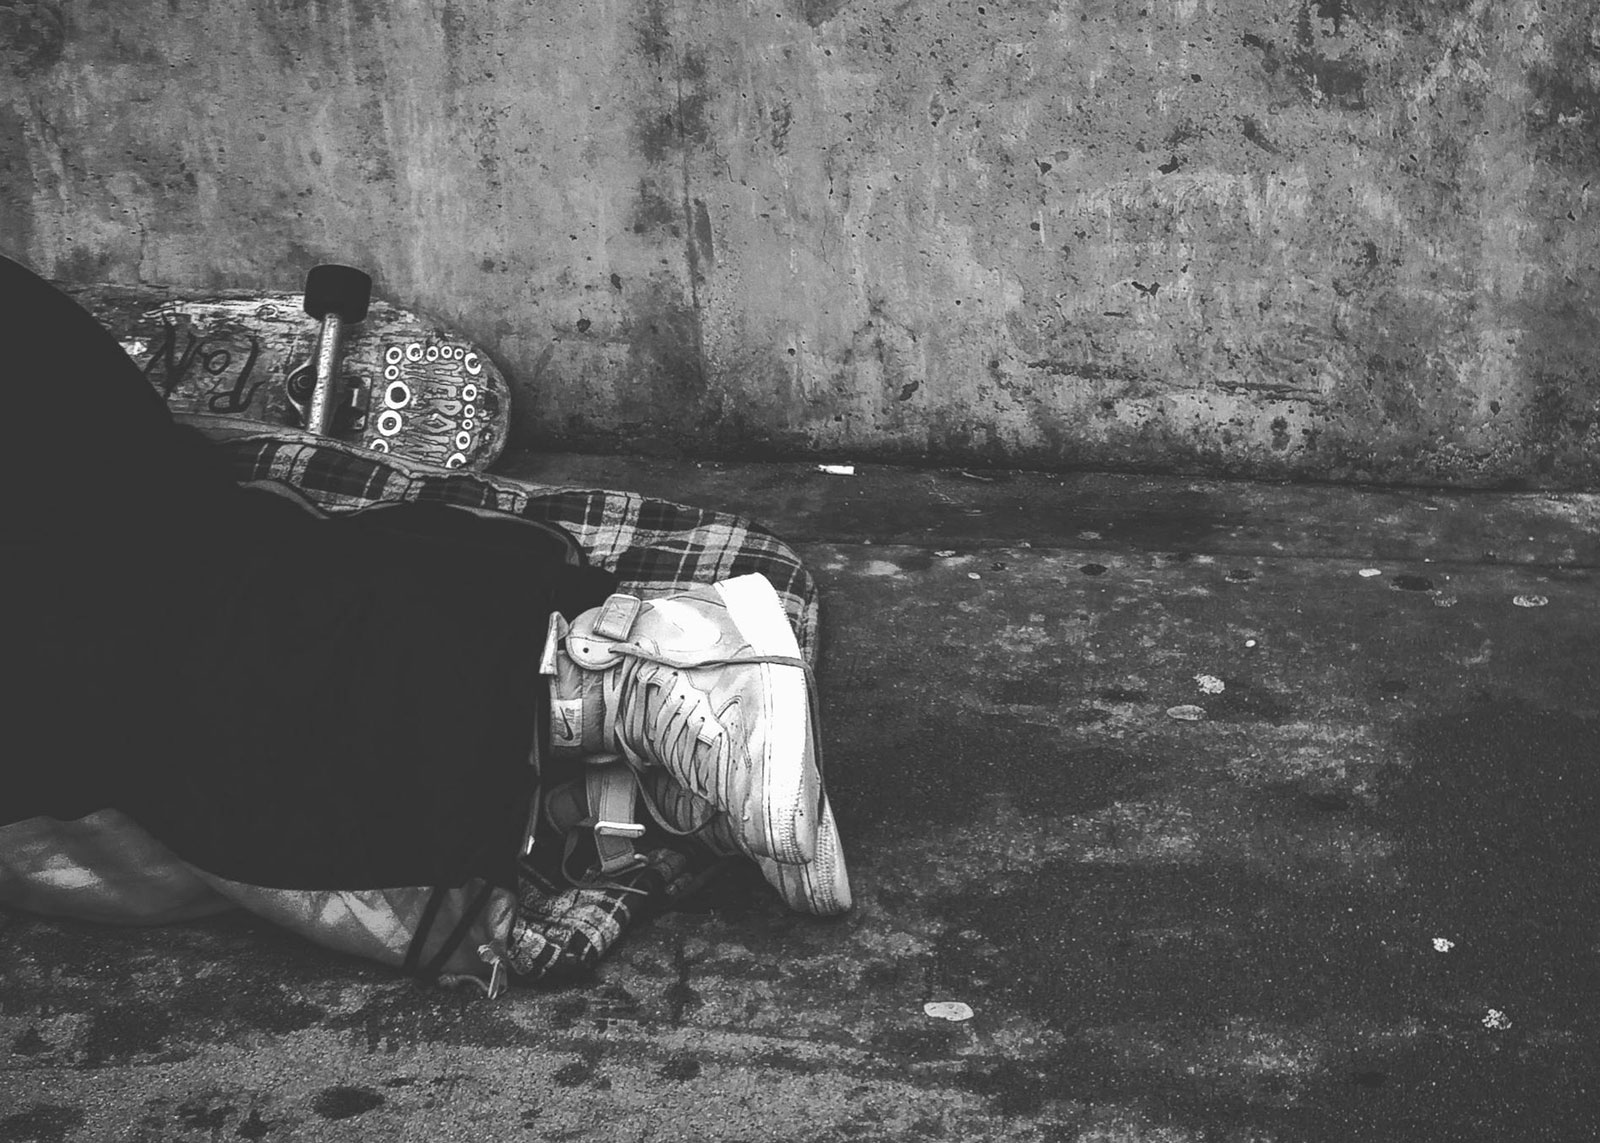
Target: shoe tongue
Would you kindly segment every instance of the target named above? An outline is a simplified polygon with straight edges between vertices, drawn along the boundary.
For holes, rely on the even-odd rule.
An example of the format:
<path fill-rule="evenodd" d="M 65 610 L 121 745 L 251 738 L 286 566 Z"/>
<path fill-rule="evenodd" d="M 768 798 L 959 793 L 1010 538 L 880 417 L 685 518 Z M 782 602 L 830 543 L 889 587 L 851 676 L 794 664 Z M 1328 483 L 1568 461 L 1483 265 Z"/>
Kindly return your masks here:
<path fill-rule="evenodd" d="M 651 602 L 649 610 L 653 621 L 650 625 L 650 637 L 663 652 L 674 653 L 708 651 L 723 643 L 726 637 L 733 634 L 731 621 L 719 623 L 705 613 L 704 609 L 679 600 L 666 599 Z"/>

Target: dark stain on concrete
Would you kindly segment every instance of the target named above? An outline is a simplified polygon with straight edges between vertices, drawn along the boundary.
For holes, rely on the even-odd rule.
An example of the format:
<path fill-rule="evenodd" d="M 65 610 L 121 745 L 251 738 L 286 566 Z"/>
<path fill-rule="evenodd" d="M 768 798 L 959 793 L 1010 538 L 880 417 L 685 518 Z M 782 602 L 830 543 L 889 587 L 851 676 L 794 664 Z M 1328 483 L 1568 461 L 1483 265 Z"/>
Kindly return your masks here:
<path fill-rule="evenodd" d="M 200 1096 L 180 1104 L 176 1110 L 177 1117 L 186 1128 L 214 1133 L 219 1132 L 236 1110 L 230 1103 L 213 1103 L 213 1097 Z"/>
<path fill-rule="evenodd" d="M 656 1073 L 662 1078 L 681 1082 L 695 1079 L 701 1074 L 702 1066 L 700 1060 L 691 1055 L 679 1053 L 664 1062 Z"/>
<path fill-rule="evenodd" d="M 1343 813 L 1352 811 L 1357 805 L 1356 801 L 1347 794 L 1336 790 L 1309 791 L 1300 796 L 1309 808 L 1319 813 Z"/>
<path fill-rule="evenodd" d="M 551 1006 L 549 1019 L 553 1029 L 560 1030 L 571 1028 L 588 1011 L 589 1001 L 585 996 L 575 993 L 559 997 Z"/>
<path fill-rule="evenodd" d="M 408 983 L 401 983 L 377 993 L 354 1012 L 336 1014 L 325 1022 L 329 1029 L 350 1031 L 363 1042 L 367 1051 L 394 1052 L 423 1043 L 442 1043 L 489 1047 L 503 1047 L 527 1042 L 527 1035 L 508 1020 L 505 1008 L 473 1003 L 477 993 L 420 988 Z"/>
<path fill-rule="evenodd" d="M 1206 504 L 1203 497 L 1195 494 L 1183 494 L 1169 501 L 1162 501 L 1152 498 L 1148 502 L 1128 504 L 1112 519 L 1096 527 L 1108 542 L 1129 545 L 1137 549 L 1161 551 L 1186 550 L 1201 546 L 1206 539 L 1227 526 L 1227 515 L 1216 511 Z"/>
<path fill-rule="evenodd" d="M 1302 98 L 1313 100 L 1328 99 L 1338 106 L 1353 110 L 1364 109 L 1367 70 L 1359 61 L 1328 57 L 1315 51 L 1316 38 L 1311 24 L 1309 7 L 1301 7 L 1296 22 L 1295 38 L 1297 50 L 1287 54 L 1276 42 L 1249 32 L 1240 39 L 1242 44 L 1259 52 L 1263 71 L 1269 77 L 1287 81 Z M 1246 137 L 1258 143 L 1247 124 Z"/>
<path fill-rule="evenodd" d="M 701 54 L 692 48 L 685 48 L 679 63 L 676 109 L 677 131 L 681 146 L 688 147 L 706 147 L 712 145 L 714 125 L 707 115 L 712 95 L 708 87 L 708 70 Z"/>
<path fill-rule="evenodd" d="M 580 1086 L 590 1080 L 594 1074 L 594 1067 L 586 1061 L 575 1061 L 558 1068 L 552 1075 L 553 1082 L 559 1086 L 568 1087 Z"/>
<path fill-rule="evenodd" d="M 91 1067 L 136 1056 L 156 1053 L 167 1047 L 167 1036 L 174 1026 L 172 1006 L 160 1001 L 129 998 L 118 1004 L 98 1007 L 93 1011 L 79 1043 L 83 1064 Z"/>
<path fill-rule="evenodd" d="M 274 1123 L 262 1119 L 259 1109 L 252 1108 L 235 1129 L 234 1135 L 249 1140 L 261 1139 L 273 1130 Z"/>
<path fill-rule="evenodd" d="M 1260 123 L 1254 116 L 1247 115 L 1239 119 L 1241 131 L 1245 139 L 1267 153 L 1275 155 L 1281 153 L 1279 148 L 1270 140 Z"/>
<path fill-rule="evenodd" d="M 1224 677 L 1225 689 L 1220 694 L 1204 696 L 1199 703 L 1205 711 L 1207 719 L 1226 722 L 1262 722 L 1276 725 L 1293 720 L 1298 714 L 1290 700 L 1292 696 L 1272 690 L 1251 680 Z"/>
<path fill-rule="evenodd" d="M 1090 867 L 1081 863 L 943 897 L 936 905 L 951 930 L 982 932 L 986 944 L 964 950 L 958 940 L 939 950 L 930 985 L 952 996 L 980 976 L 989 1002 L 1042 1019 L 1065 1035 L 1060 1047 L 1037 1061 L 976 1056 L 960 1081 L 1004 1115 L 1036 1114 L 1048 1103 L 1135 1101 L 1149 1126 L 1206 1124 L 1207 1138 L 1232 1138 L 1229 1128 L 1298 1140 L 1454 1138 L 1493 1138 L 1531 1111 L 1550 1123 L 1547 1101 L 1576 1110 L 1587 1079 L 1592 1040 L 1562 1042 L 1539 1058 L 1524 1038 L 1494 1039 L 1479 1023 L 1479 998 L 1505 994 L 1459 974 L 1468 962 L 1442 958 L 1426 944 L 1440 917 L 1418 917 L 1429 897 L 1254 868 L 1145 865 Z M 1298 1058 L 1294 1042 L 1265 1050 L 1278 1060 L 1260 1073 L 1249 1068 L 1251 1031 L 1292 1025 L 1318 1028 L 1315 1052 Z M 1196 1067 L 1151 1055 L 1154 1045 L 1202 1044 Z M 1395 1038 L 1381 1031 L 1406 1019 L 1425 1030 Z M 1593 938 L 1590 924 L 1566 937 L 1572 952 Z M 1594 1022 L 1590 1007 L 1566 1021 Z"/>
<path fill-rule="evenodd" d="M 380 1093 L 361 1087 L 338 1085 L 321 1090 L 312 1097 L 311 1106 L 314 1113 L 326 1120 L 341 1120 L 355 1117 L 382 1106 L 386 1098 Z"/>
<path fill-rule="evenodd" d="M 84 1112 L 78 1108 L 37 1102 L 25 1110 L 0 1118 L 0 1143 L 61 1143 L 84 1122 Z"/>
<path fill-rule="evenodd" d="M 629 351 L 635 375 L 645 382 L 631 408 L 645 423 L 674 422 L 683 427 L 695 425 L 707 384 L 700 351 L 698 313 L 675 283 L 653 277 L 646 286 L 635 293 L 629 310 Z"/>
<path fill-rule="evenodd" d="M 635 233 L 642 234 L 664 228 L 675 237 L 682 235 L 679 227 L 681 212 L 679 206 L 652 180 L 642 180 L 639 185 L 632 216 L 632 228 Z M 620 289 L 620 280 L 614 284 Z"/>
<path fill-rule="evenodd" d="M 1594 65 L 1600 58 L 1585 5 L 1573 4 L 1564 9 L 1540 13 L 1540 33 L 1549 53 L 1548 61 L 1529 62 L 1525 75 L 1533 99 L 1528 102 L 1527 121 L 1538 157 L 1560 168 L 1588 175 L 1600 157 L 1600 73 Z"/>
<path fill-rule="evenodd" d="M 641 1001 L 626 988 L 616 983 L 603 985 L 593 992 L 589 1011 L 597 1027 L 604 1027 L 607 1021 L 616 1020 L 648 1024 L 650 1017 Z"/>
<path fill-rule="evenodd" d="M 1043 673 L 1031 671 L 1021 676 L 995 679 L 992 684 L 991 694 L 995 702 L 1005 704 L 1038 705 L 1053 705 L 1060 702 L 1065 685 L 1063 680 Z"/>
<path fill-rule="evenodd" d="M 859 767 L 838 779 L 844 785 L 834 803 L 842 829 L 921 829 L 969 818 L 973 807 L 1003 797 L 1021 814 L 1084 814 L 1149 788 L 1157 767 L 1149 756 L 1102 743 L 1074 745 L 1041 735 L 1039 725 L 1008 712 L 974 715 L 953 706 L 944 706 L 940 716 L 909 724 L 893 719 L 891 711 L 902 702 L 893 694 L 852 695 L 854 713 L 871 721 L 873 735 L 884 735 L 895 744 L 877 754 L 873 767 Z M 1059 700 L 1059 694 L 1043 683 L 1036 689 L 1018 690 L 1027 697 Z M 1052 724 L 1072 721 L 1049 714 Z M 1088 716 L 1099 721 L 1100 711 Z"/>
<path fill-rule="evenodd" d="M 0 64 L 19 77 L 28 77 L 49 69 L 61 59 L 67 37 L 67 23 L 60 4 L 47 0 L 0 0 Z"/>
<path fill-rule="evenodd" d="M 1399 996 L 1398 982 L 1383 969 L 1388 923 L 1363 887 L 1312 880 L 1301 886 L 1287 876 L 1257 869 L 1158 864 L 1102 867 L 1073 863 L 1073 868 L 1033 869 L 1023 878 L 946 896 L 935 907 L 953 930 L 975 929 L 986 936 L 988 947 L 943 959 L 935 987 L 958 990 L 968 975 L 979 971 L 989 976 L 988 995 L 1066 1031 L 1107 1021 L 1152 1020 L 1197 1030 L 1235 1016 L 1307 1021 L 1327 1007 L 1388 1017 Z M 1082 1059 L 1071 1070 L 1093 1066 Z"/>
<path fill-rule="evenodd" d="M 635 43 L 656 74 L 658 89 L 635 114 L 634 135 L 641 155 L 652 165 L 673 162 L 685 146 L 705 145 L 712 136 L 706 112 L 709 100 L 706 65 L 691 45 L 675 43 L 666 4 L 659 0 L 649 0 L 640 10 L 635 25 Z"/>
<path fill-rule="evenodd" d="M 891 1057 L 918 1063 L 951 1058 L 971 1038 L 968 1031 L 944 1020 L 925 1024 L 912 1024 L 886 1028 L 874 1033 L 871 1041 L 874 1051 Z"/>
<path fill-rule="evenodd" d="M 1361 110 L 1366 107 L 1365 86 L 1367 75 L 1366 68 L 1358 62 L 1322 56 L 1307 52 L 1302 52 L 1293 57 L 1292 63 L 1297 85 L 1308 97 L 1318 95 L 1327 98 L 1339 106 L 1353 110 Z"/>
<path fill-rule="evenodd" d="M 834 17 L 847 6 L 850 0 L 798 0 L 801 15 L 811 27 L 817 28 Z"/>
<path fill-rule="evenodd" d="M 1402 574 L 1395 577 L 1392 582 L 1395 589 L 1404 591 L 1423 592 L 1430 592 L 1434 590 L 1435 586 L 1432 580 L 1425 576 L 1410 574 Z"/>
<path fill-rule="evenodd" d="M 692 963 L 680 939 L 674 950 L 673 961 L 677 976 L 665 989 L 663 997 L 668 1007 L 668 1017 L 673 1026 L 679 1026 L 687 1015 L 703 1007 L 703 1000 L 698 991 L 691 985 Z"/>
<path fill-rule="evenodd" d="M 1371 692 L 1380 699 L 1389 699 L 1397 697 L 1409 691 L 1411 686 L 1407 680 L 1396 678 L 1381 678 L 1374 681 L 1370 686 Z"/>
<path fill-rule="evenodd" d="M 1410 772 L 1391 797 L 1392 813 L 1404 824 L 1402 857 L 1432 925 L 1461 942 L 1463 955 L 1450 959 L 1451 971 L 1527 1023 L 1545 1017 L 1578 1018 L 1590 1034 L 1600 1032 L 1600 966 L 1594 958 L 1595 917 L 1600 916 L 1600 778 L 1600 721 L 1559 710 L 1544 710 L 1524 700 L 1486 692 L 1465 708 L 1419 717 L 1400 739 L 1411 759 Z"/>
<path fill-rule="evenodd" d="M 1600 419 L 1600 373 L 1592 365 L 1600 351 L 1600 320 L 1595 316 L 1596 291 L 1590 283 L 1569 279 L 1553 281 L 1531 296 L 1527 343 L 1519 347 L 1517 365 L 1520 385 L 1527 398 L 1523 437 L 1525 462 L 1539 477 L 1581 481 L 1594 465 L 1592 438 Z M 1547 229 L 1571 225 L 1550 220 Z M 1552 234 L 1552 245 L 1562 239 Z"/>
<path fill-rule="evenodd" d="M 1343 23 L 1350 13 L 1346 5 L 1347 0 L 1316 0 L 1316 14 L 1319 19 L 1332 21 L 1334 35 L 1343 35 Z"/>
<path fill-rule="evenodd" d="M 13 1041 L 11 1049 L 16 1054 L 27 1056 L 37 1055 L 51 1050 L 51 1044 L 43 1038 L 36 1027 L 30 1025 Z"/>
<path fill-rule="evenodd" d="M 677 152 L 679 140 L 679 125 L 673 110 L 652 110 L 639 115 L 635 123 L 635 136 L 639 152 L 648 162 L 661 163 L 669 161 Z"/>

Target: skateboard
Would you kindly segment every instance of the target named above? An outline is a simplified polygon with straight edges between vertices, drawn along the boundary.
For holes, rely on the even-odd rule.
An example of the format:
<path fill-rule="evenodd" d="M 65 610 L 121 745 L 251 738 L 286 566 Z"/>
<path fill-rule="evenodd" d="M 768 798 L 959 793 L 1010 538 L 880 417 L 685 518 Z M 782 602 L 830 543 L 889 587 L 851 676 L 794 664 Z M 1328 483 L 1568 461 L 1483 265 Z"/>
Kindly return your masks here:
<path fill-rule="evenodd" d="M 313 268 L 303 294 L 243 292 L 187 293 L 152 287 L 94 286 L 68 291 L 115 336 L 179 420 L 217 437 L 281 431 L 329 436 L 377 452 L 449 468 L 484 470 L 504 449 L 510 409 L 510 387 L 486 354 L 465 339 L 392 305 L 369 299 L 370 281 L 360 270 L 332 265 Z"/>

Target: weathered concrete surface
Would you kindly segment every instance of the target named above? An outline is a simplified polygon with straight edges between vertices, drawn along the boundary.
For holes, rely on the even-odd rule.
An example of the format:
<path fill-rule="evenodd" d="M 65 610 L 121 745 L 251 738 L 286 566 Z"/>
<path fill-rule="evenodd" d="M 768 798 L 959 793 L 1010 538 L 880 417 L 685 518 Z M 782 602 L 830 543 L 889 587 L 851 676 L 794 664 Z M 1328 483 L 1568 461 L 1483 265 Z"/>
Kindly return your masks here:
<path fill-rule="evenodd" d="M 644 490 L 759 508 L 779 530 L 799 536 L 825 587 L 823 686 L 828 767 L 861 907 L 836 924 L 783 915 L 757 881 L 722 884 L 700 912 L 663 916 L 633 936 L 588 987 L 518 994 L 499 1004 L 421 989 L 238 920 L 131 933 L 5 917 L 0 931 L 0 1140 L 410 1139 L 1019 1140 L 1139 1143 L 1592 1139 L 1600 1058 L 1600 688 L 1600 606 L 1589 497 L 1458 496 L 1088 477 L 1073 488 L 882 470 L 810 484 L 799 469 L 647 464 L 634 473 Z M 612 461 L 542 457 L 522 462 L 552 482 L 588 483 Z M 976 1012 L 965 1024 L 926 1018 L 928 1000 L 961 1000 Z M 1026 486 L 1041 515 L 1025 534 L 1005 497 Z M 829 498 L 854 486 L 846 532 L 830 536 Z M 881 542 L 866 542 L 874 503 Z"/>
<path fill-rule="evenodd" d="M 314 260 L 351 260 L 372 269 L 386 297 L 460 325 L 488 348 L 520 388 L 519 441 L 690 454 L 834 455 L 1479 485 L 1521 478 L 1549 486 L 1592 487 L 1600 460 L 1600 237 L 1590 191 L 1600 174 L 1600 22 L 1588 0 L 905 0 L 661 0 L 508 4 L 500 0 L 0 1 L 0 247 L 68 281 L 138 280 L 194 286 L 292 286 Z"/>

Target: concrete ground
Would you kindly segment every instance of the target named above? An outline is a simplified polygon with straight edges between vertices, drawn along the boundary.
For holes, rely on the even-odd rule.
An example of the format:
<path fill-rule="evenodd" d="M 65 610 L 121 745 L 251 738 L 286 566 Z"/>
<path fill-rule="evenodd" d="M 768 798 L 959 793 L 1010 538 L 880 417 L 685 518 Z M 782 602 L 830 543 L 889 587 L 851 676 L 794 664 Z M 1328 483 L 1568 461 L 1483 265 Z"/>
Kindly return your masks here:
<path fill-rule="evenodd" d="M 601 483 L 752 514 L 797 542 L 825 588 L 822 685 L 828 770 L 859 907 L 835 923 L 785 915 L 756 879 L 724 880 L 694 911 L 662 916 L 631 935 L 591 984 L 485 1002 L 474 994 L 422 989 L 385 970 L 332 956 L 243 918 L 141 932 L 0 917 L 0 1140 L 1087 1140 L 1130 1143 L 1590 1139 L 1600 1130 L 1600 688 L 1600 498 L 1571 495 L 1405 492 L 1092 475 L 1063 476 L 708 464 L 566 456 L 515 458 L 508 471 L 547 483 Z M 971 1006 L 964 1022 L 929 1017 L 923 1006 L 944 1000 Z"/>

